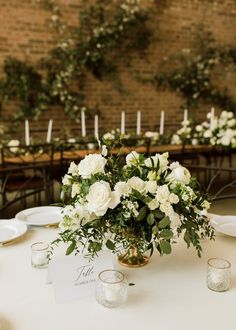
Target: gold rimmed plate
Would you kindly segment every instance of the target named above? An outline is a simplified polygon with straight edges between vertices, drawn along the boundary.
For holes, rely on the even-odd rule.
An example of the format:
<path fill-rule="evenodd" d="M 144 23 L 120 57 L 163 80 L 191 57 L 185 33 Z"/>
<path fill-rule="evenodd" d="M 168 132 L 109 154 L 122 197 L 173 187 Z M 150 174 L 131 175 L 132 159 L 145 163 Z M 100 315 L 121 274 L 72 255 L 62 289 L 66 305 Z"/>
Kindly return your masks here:
<path fill-rule="evenodd" d="M 0 245 L 4 245 L 9 244 L 17 240 L 24 235 L 27 231 L 27 226 L 23 223 L 17 220 L 13 219 L 11 220 L 0 220 Z"/>
<path fill-rule="evenodd" d="M 42 206 L 38 207 L 35 207 L 26 209 L 16 214 L 15 218 L 20 221 L 26 224 L 26 225 L 35 226 L 39 226 L 52 227 L 58 225 L 60 221 L 61 221 L 63 216 L 61 212 L 61 208 L 56 206 Z"/>

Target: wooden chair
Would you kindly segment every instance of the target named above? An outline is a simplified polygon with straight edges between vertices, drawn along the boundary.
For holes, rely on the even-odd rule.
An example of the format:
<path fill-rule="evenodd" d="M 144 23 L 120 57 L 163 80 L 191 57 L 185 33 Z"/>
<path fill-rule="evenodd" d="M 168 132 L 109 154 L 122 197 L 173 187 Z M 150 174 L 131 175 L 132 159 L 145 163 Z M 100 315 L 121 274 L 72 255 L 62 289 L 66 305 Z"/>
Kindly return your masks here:
<path fill-rule="evenodd" d="M 31 165 L 27 166 L 19 166 L 0 168 L 0 197 L 1 201 L 0 206 L 0 217 L 14 217 L 17 212 L 27 207 L 38 206 L 42 204 L 42 200 L 44 205 L 48 205 L 51 199 L 49 193 L 50 193 L 47 170 L 44 166 L 40 165 Z"/>

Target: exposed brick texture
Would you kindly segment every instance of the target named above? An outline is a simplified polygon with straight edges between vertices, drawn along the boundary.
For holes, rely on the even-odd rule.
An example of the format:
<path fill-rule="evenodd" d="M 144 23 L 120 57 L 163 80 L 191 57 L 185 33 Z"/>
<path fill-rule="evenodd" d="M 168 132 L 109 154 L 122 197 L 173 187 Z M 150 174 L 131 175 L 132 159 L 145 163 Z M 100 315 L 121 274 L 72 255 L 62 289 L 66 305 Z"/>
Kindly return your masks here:
<path fill-rule="evenodd" d="M 236 45 L 236 0 L 161 0 L 151 4 L 149 0 L 143 0 L 144 6 L 157 8 L 151 24 L 154 34 L 154 39 L 147 53 L 147 59 L 134 58 L 132 67 L 138 69 L 145 77 L 155 71 L 158 65 L 165 57 L 175 52 L 179 52 L 184 48 L 191 48 L 199 25 L 200 24 L 213 33 L 218 45 Z M 119 93 L 109 80 L 99 81 L 89 75 L 86 83 L 87 97 L 88 104 L 92 106 L 98 104 L 101 112 L 101 117 L 99 123 L 100 128 L 109 129 L 120 126 L 120 111 L 126 111 L 126 127 L 134 130 L 136 118 L 136 111 L 141 109 L 143 129 L 154 129 L 158 126 L 160 117 L 160 110 L 166 110 L 166 124 L 176 127 L 184 115 L 179 108 L 183 101 L 180 96 L 175 93 L 167 91 L 157 91 L 148 84 L 144 85 L 132 78 L 131 73 L 121 62 L 119 65 L 121 78 L 126 93 Z M 42 57 L 55 45 L 57 36 L 53 30 L 49 28 L 50 12 L 43 9 L 36 0 L 0 0 L 0 71 L 2 75 L 2 65 L 6 56 L 14 56 L 21 60 L 25 59 L 33 64 Z M 46 110 L 38 121 L 29 123 L 33 129 L 46 129 L 49 117 L 54 119 L 54 128 L 75 128 L 80 135 L 80 126 L 66 118 L 62 109 L 55 108 Z M 81 7 L 80 0 L 57 0 L 67 22 L 74 26 L 78 25 L 78 13 Z M 215 79 L 218 86 L 227 87 L 236 100 L 236 74 L 234 66 L 228 74 L 223 71 L 218 70 Z M 4 105 L 3 120 L 5 115 L 17 111 L 17 103 L 11 102 Z M 194 113 L 198 120 L 202 118 L 211 105 L 203 105 Z M 93 119 L 86 122 L 91 132 L 93 125 Z M 23 124 L 19 131 L 23 131 Z"/>

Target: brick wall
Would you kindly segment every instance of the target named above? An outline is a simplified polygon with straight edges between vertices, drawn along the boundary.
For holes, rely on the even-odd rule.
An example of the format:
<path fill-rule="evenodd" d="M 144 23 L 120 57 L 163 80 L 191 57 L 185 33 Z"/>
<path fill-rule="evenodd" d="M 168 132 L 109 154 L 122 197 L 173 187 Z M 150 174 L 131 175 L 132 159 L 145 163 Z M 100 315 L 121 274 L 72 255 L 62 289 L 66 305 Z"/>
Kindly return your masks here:
<path fill-rule="evenodd" d="M 154 39 L 147 53 L 147 59 L 134 58 L 133 68 L 136 68 L 146 76 L 154 72 L 165 56 L 179 52 L 184 48 L 192 47 L 194 38 L 197 33 L 197 29 L 200 23 L 208 30 L 212 32 L 219 45 L 236 45 L 236 0 L 160 0 L 150 4 L 150 0 L 143 0 L 144 4 L 149 7 L 154 6 L 156 11 L 151 23 L 154 34 Z M 108 129 L 120 127 L 120 112 L 126 110 L 127 128 L 135 128 L 136 111 L 141 109 L 143 129 L 153 129 L 158 126 L 161 109 L 166 110 L 166 125 L 175 126 L 181 121 L 183 115 L 179 107 L 183 101 L 177 94 L 167 91 L 156 91 L 151 85 L 138 83 L 126 68 L 120 63 L 120 76 L 126 93 L 119 93 L 114 87 L 109 80 L 97 81 L 90 74 L 86 84 L 88 104 L 92 106 L 99 104 L 101 115 L 99 126 Z M 6 56 L 14 56 L 21 60 L 25 59 L 33 64 L 47 53 L 55 44 L 57 35 L 49 27 L 50 12 L 41 8 L 37 0 L 0 0 L 0 74 L 2 74 L 2 65 Z M 38 121 L 30 122 L 31 128 L 36 129 L 46 129 L 49 117 L 54 119 L 54 128 L 72 128 L 80 134 L 80 126 L 67 118 L 60 107 L 46 110 L 41 116 Z M 56 0 L 61 8 L 66 21 L 75 26 L 78 22 L 78 12 L 81 7 L 80 0 Z M 234 73 L 225 74 L 218 72 L 216 76 L 216 81 L 219 85 L 228 87 L 236 100 L 236 75 L 234 67 Z M 17 111 L 17 104 L 13 102 L 8 103 L 4 102 L 3 118 L 10 113 Z M 204 116 L 210 105 L 202 105 L 195 114 L 200 119 Z M 92 131 L 93 119 L 87 121 L 88 128 Z M 24 130 L 22 125 L 19 132 Z"/>

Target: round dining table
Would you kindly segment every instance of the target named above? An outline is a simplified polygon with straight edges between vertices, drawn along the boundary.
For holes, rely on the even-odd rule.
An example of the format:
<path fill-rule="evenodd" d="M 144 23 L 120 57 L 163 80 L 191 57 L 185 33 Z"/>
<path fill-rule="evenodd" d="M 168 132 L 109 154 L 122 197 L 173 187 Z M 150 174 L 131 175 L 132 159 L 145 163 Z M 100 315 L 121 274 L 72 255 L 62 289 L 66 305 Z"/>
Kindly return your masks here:
<path fill-rule="evenodd" d="M 52 284 L 47 284 L 47 269 L 36 269 L 31 266 L 31 244 L 38 241 L 50 242 L 56 238 L 58 229 L 38 227 L 30 227 L 24 237 L 13 243 L 0 247 L 0 330 L 72 330 L 76 329 L 93 330 L 119 330 L 123 329 L 138 330 L 150 329 L 175 330 L 224 330 L 236 330 L 236 238 L 217 233 L 215 241 L 202 240 L 203 253 L 201 259 L 197 255 L 195 249 L 186 247 L 186 243 L 181 239 L 174 245 L 172 253 L 167 256 L 160 256 L 155 252 L 145 267 L 132 269 L 119 265 L 114 255 L 114 268 L 122 271 L 133 286 L 128 286 L 128 299 L 126 303 L 119 307 L 111 309 L 101 306 L 92 295 L 76 302 L 56 303 Z M 216 292 L 208 289 L 206 283 L 207 259 L 213 257 L 221 257 L 231 262 L 231 284 L 229 290 L 225 292 Z"/>

